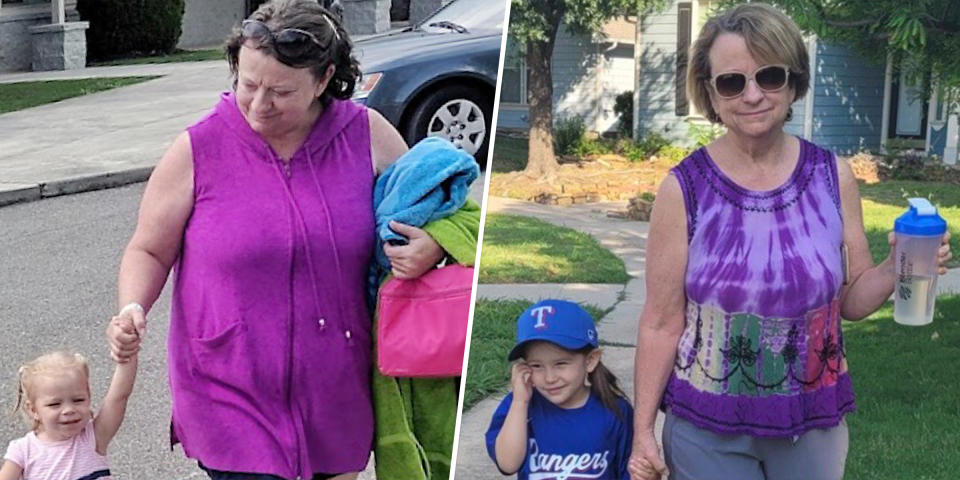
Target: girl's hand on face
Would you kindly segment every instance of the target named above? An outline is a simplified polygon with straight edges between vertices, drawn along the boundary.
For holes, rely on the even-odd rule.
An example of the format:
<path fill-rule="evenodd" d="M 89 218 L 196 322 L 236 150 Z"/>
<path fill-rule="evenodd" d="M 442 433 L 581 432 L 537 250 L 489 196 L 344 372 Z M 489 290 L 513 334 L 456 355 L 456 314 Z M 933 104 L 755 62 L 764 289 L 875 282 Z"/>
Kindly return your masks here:
<path fill-rule="evenodd" d="M 532 369 L 522 360 L 514 363 L 512 367 L 511 376 L 511 385 L 514 398 L 514 401 L 518 401 L 529 402 L 532 396 L 533 387 L 532 380 Z"/>
<path fill-rule="evenodd" d="M 118 363 L 127 363 L 132 357 L 136 355 L 140 348 L 141 338 L 135 323 L 134 315 L 129 312 L 122 312 L 125 314 L 112 317 L 107 327 L 106 332 L 111 351 L 111 357 Z"/>

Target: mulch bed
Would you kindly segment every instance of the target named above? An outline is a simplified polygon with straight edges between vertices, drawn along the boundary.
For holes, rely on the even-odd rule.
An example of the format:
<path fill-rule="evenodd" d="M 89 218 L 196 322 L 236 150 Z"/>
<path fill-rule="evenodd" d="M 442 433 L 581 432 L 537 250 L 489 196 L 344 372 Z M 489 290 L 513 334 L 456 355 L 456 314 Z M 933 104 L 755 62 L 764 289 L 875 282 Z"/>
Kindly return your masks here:
<path fill-rule="evenodd" d="M 656 158 L 640 162 L 632 162 L 618 155 L 600 155 L 583 159 L 561 158 L 559 166 L 551 178 L 532 178 L 520 171 L 494 175 L 490 183 L 490 194 L 554 205 L 567 205 L 616 200 L 627 200 L 643 192 L 655 192 L 659 184 L 672 166 Z"/>

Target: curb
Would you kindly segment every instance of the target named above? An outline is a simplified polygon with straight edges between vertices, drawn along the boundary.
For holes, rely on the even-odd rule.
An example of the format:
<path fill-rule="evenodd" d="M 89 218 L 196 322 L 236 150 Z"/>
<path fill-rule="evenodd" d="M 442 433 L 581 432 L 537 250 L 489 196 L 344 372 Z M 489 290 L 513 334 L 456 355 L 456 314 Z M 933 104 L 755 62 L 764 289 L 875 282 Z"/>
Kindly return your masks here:
<path fill-rule="evenodd" d="M 53 181 L 15 190 L 0 191 L 0 207 L 44 199 L 59 196 L 112 188 L 145 181 L 150 177 L 154 167 L 148 166 L 113 172 L 104 173 Z"/>

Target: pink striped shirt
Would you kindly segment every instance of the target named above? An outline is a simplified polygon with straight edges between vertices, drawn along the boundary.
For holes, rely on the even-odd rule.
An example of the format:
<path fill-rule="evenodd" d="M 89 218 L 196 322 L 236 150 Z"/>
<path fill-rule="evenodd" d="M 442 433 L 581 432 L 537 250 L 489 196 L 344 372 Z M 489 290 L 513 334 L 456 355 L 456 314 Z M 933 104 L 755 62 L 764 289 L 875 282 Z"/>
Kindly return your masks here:
<path fill-rule="evenodd" d="M 109 470 L 107 458 L 96 452 L 96 442 L 93 422 L 91 420 L 80 433 L 71 439 L 55 442 L 42 442 L 33 431 L 10 443 L 4 458 L 20 466 L 23 470 L 23 480 L 78 480 L 92 478 L 99 480 L 113 480 L 108 471 L 106 476 L 92 474 Z"/>

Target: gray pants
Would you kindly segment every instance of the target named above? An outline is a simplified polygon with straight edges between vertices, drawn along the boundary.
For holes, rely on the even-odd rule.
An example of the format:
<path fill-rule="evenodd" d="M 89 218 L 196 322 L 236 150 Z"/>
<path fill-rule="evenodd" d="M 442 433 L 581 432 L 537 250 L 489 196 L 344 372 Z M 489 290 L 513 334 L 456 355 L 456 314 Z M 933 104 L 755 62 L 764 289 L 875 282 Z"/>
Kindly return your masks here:
<path fill-rule="evenodd" d="M 663 429 L 663 447 L 667 465 L 671 473 L 669 480 L 839 480 L 843 478 L 845 461 L 848 450 L 848 430 L 845 420 L 834 428 L 810 430 L 797 438 L 761 438 L 748 435 L 720 435 L 701 428 L 668 412 Z"/>

